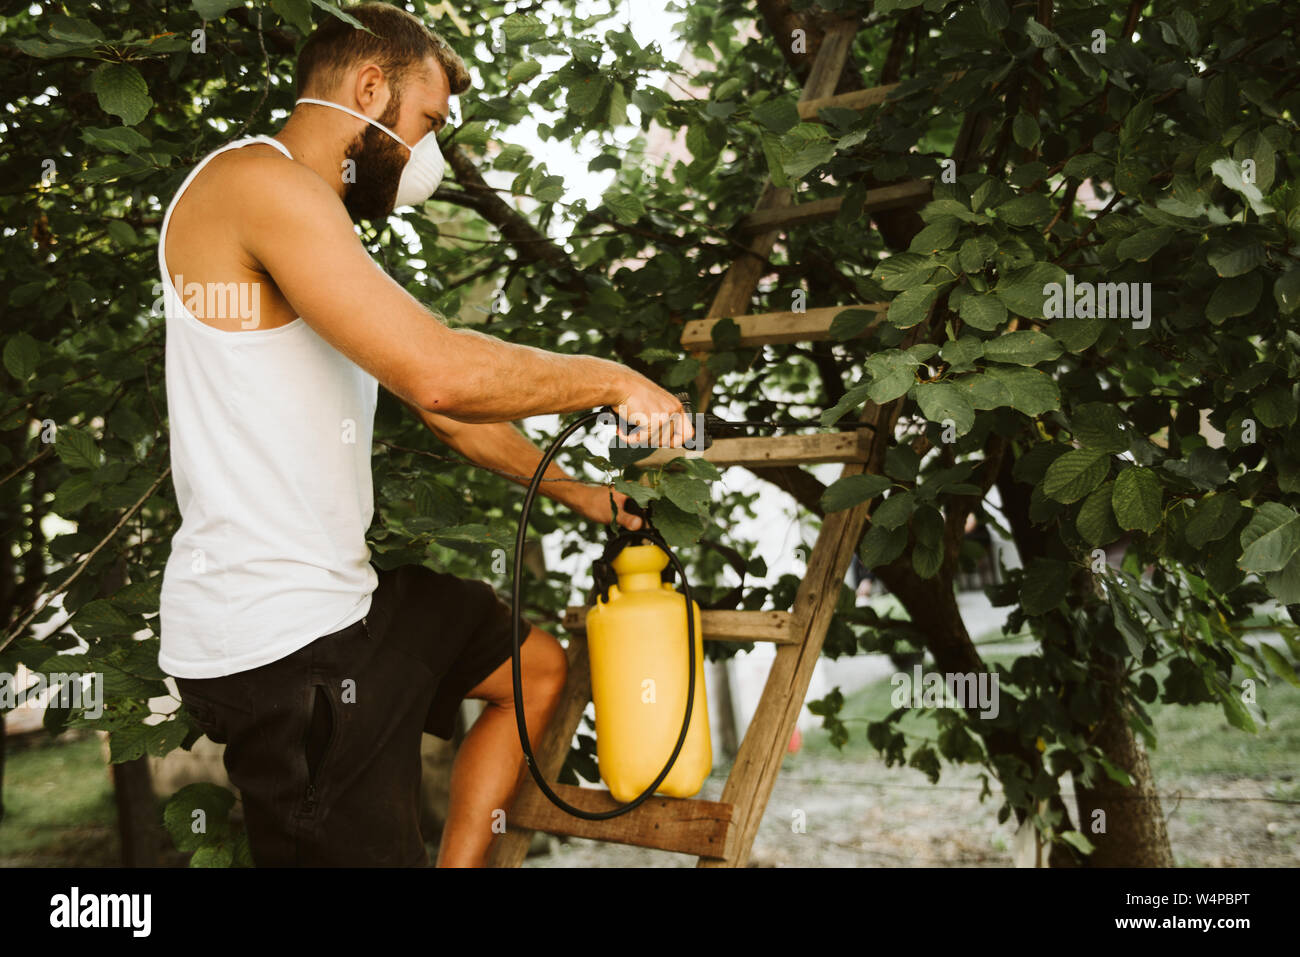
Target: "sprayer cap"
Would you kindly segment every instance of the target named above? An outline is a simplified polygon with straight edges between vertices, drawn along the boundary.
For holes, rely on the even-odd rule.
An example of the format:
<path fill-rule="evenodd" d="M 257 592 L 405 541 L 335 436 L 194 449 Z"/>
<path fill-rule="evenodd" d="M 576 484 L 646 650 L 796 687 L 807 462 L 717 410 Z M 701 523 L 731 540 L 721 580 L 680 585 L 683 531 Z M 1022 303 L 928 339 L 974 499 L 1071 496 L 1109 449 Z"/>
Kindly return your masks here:
<path fill-rule="evenodd" d="M 639 546 L 628 546 L 622 549 L 611 563 L 617 575 L 644 573 L 658 573 L 667 566 L 669 560 L 667 554 L 653 543 Z"/>

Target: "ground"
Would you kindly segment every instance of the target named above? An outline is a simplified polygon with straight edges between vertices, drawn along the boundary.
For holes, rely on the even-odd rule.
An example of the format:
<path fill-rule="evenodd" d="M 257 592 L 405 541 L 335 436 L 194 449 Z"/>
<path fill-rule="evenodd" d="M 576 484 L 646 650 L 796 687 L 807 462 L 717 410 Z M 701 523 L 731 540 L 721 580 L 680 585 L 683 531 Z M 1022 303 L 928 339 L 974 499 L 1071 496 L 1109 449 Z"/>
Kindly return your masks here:
<path fill-rule="evenodd" d="M 879 681 L 847 696 L 843 713 L 852 735 L 843 752 L 837 752 L 818 728 L 805 733 L 802 751 L 786 758 L 749 860 L 752 866 L 890 867 L 905 866 L 1011 866 L 1016 829 L 996 821 L 998 798 L 979 800 L 980 783 L 976 769 L 946 767 L 937 786 L 912 768 L 887 768 L 863 740 L 864 720 L 888 710 L 889 682 Z M 1229 727 L 1217 705 L 1152 707 L 1161 746 L 1150 755 L 1178 865 L 1195 867 L 1300 866 L 1300 701 L 1300 690 L 1276 681 L 1259 694 L 1270 724 L 1254 736 Z M 97 737 L 12 744 L 5 773 L 6 818 L 0 825 L 0 866 L 116 865 L 117 841 L 110 780 Z M 694 866 L 694 857 L 573 839 L 538 839 L 552 851 L 528 858 L 526 867 L 617 866 Z M 727 768 L 719 766 L 699 796 L 719 798 Z M 794 810 L 803 810 L 807 831 L 797 834 L 791 827 Z M 184 864 L 184 856 L 168 850 L 164 863 Z"/>

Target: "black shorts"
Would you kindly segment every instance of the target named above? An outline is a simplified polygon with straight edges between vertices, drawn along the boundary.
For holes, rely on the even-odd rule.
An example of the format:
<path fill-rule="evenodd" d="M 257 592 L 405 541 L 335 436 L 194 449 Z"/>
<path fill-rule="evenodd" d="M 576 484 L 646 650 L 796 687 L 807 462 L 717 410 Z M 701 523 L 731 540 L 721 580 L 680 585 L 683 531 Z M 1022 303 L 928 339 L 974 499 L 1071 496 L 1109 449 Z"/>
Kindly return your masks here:
<path fill-rule="evenodd" d="M 258 866 L 428 866 L 429 860 L 419 825 L 422 732 L 451 740 L 457 711 L 466 694 L 510 657 L 513 642 L 510 609 L 486 582 L 465 580 L 414 564 L 380 571 L 368 616 L 267 665 L 215 679 L 175 678 L 184 706 L 196 725 L 215 742 L 226 744 L 224 763 L 233 785 L 239 790 L 254 863 Z M 521 641 L 527 638 L 531 626 L 521 617 Z"/>

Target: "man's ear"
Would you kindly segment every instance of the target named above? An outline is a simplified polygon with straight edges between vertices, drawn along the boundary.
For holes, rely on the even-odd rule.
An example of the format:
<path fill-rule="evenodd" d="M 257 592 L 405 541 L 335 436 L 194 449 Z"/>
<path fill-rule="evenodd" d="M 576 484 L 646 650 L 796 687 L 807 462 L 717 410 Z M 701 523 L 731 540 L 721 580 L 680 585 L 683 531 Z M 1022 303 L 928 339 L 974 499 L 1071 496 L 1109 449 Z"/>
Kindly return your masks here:
<path fill-rule="evenodd" d="M 362 65 L 355 75 L 353 94 L 360 110 L 369 114 L 373 111 L 379 116 L 385 111 L 392 93 L 383 70 L 375 63 L 370 62 Z"/>

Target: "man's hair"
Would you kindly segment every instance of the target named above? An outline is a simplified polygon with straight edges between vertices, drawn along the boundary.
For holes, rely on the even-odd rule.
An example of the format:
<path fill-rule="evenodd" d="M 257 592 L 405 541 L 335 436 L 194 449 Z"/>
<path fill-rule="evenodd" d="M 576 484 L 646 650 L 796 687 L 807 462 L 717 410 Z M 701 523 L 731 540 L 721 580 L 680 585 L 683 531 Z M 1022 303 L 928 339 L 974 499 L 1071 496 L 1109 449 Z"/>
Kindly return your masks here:
<path fill-rule="evenodd" d="M 412 70 L 420 67 L 427 56 L 434 56 L 446 72 L 451 94 L 460 94 L 469 88 L 471 80 L 465 63 L 443 38 L 409 12 L 385 2 L 367 2 L 343 8 L 345 12 L 366 26 L 371 33 L 355 28 L 333 16 L 328 16 L 312 33 L 299 52 L 296 71 L 297 95 L 302 96 L 309 90 L 326 91 L 334 88 L 348 69 L 364 62 L 373 62 L 381 68 L 396 93 Z"/>

